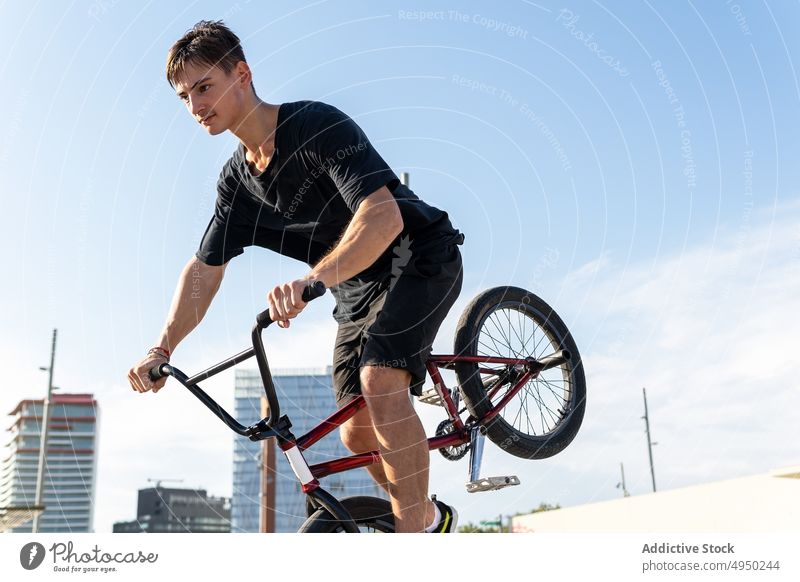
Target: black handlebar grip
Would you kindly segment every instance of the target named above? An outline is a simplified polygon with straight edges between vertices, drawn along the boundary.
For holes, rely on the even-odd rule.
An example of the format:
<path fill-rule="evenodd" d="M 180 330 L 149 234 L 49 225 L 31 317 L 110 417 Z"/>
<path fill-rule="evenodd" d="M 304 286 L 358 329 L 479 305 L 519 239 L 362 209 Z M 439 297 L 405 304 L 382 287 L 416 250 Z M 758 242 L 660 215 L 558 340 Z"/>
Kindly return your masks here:
<path fill-rule="evenodd" d="M 269 308 L 260 313 L 256 315 L 256 320 L 257 324 L 260 329 L 267 327 L 272 321 L 269 312 Z"/>
<path fill-rule="evenodd" d="M 302 300 L 307 303 L 325 294 L 326 288 L 322 281 L 316 281 L 311 285 L 307 286 L 304 290 L 302 294 Z"/>
<path fill-rule="evenodd" d="M 162 363 L 152 368 L 149 372 L 149 377 L 151 381 L 155 381 L 169 375 L 163 369 L 163 367 L 169 365 L 166 363 Z"/>
<path fill-rule="evenodd" d="M 325 294 L 326 288 L 322 281 L 316 281 L 311 285 L 306 286 L 302 293 L 301 299 L 306 303 L 307 303 Z M 262 329 L 268 326 L 273 321 L 270 316 L 268 308 L 257 315 L 256 318 L 257 325 Z"/>

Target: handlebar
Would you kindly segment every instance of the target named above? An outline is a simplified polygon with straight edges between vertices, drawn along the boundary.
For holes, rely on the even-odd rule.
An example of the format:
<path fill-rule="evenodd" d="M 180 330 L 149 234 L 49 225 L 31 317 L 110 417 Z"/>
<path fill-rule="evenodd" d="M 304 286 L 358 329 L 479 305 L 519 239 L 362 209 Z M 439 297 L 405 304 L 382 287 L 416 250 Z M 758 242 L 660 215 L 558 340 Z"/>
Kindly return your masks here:
<path fill-rule="evenodd" d="M 273 321 L 269 314 L 269 308 L 257 315 L 256 322 L 251 333 L 253 348 L 261 375 L 267 399 L 268 411 L 268 417 L 264 421 L 267 427 L 275 426 L 280 417 L 280 408 L 266 356 L 261 334 L 262 330 L 269 326 Z M 302 293 L 303 302 L 309 302 L 325 293 L 325 285 L 320 281 L 316 281 L 313 285 L 307 286 Z"/>
<path fill-rule="evenodd" d="M 149 372 L 149 376 L 152 381 L 168 376 L 173 376 L 192 392 L 232 429 L 240 434 L 250 436 L 252 427 L 248 429 L 231 417 L 212 399 L 195 384 L 200 381 L 255 355 L 262 378 L 269 409 L 269 416 L 257 425 L 269 428 L 274 426 L 280 417 L 280 409 L 261 336 L 261 332 L 273 322 L 268 308 L 256 316 L 256 321 L 251 334 L 253 347 L 191 378 L 187 377 L 179 370 L 166 363 L 153 367 Z M 307 303 L 325 294 L 326 289 L 324 283 L 319 280 L 303 289 L 302 300 Z"/>
<path fill-rule="evenodd" d="M 316 281 L 316 282 L 308 286 L 303 290 L 301 298 L 302 298 L 303 302 L 307 303 L 325 294 L 326 289 L 322 281 Z M 268 308 L 256 316 L 256 323 L 262 330 L 274 322 L 271 317 Z"/>

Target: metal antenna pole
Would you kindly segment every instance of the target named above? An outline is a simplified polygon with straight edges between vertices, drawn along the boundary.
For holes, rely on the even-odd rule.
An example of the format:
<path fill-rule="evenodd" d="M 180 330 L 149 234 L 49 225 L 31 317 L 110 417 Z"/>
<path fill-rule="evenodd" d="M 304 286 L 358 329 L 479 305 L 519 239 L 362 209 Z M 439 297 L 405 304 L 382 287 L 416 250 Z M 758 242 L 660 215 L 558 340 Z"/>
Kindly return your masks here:
<path fill-rule="evenodd" d="M 647 406 L 646 391 L 643 387 L 644 404 L 645 412 L 644 418 L 646 425 L 646 431 L 647 437 L 649 458 L 652 482 L 653 492 L 656 492 L 656 486 L 652 450 L 652 446 L 658 443 L 653 443 L 651 439 L 648 410 Z"/>
<path fill-rule="evenodd" d="M 156 479 L 148 478 L 147 481 L 149 483 L 155 483 L 155 487 L 156 489 L 161 488 L 161 483 L 169 481 L 170 482 L 182 483 L 185 480 L 181 479 Z"/>
<path fill-rule="evenodd" d="M 620 462 L 621 476 L 621 481 L 617 486 L 618 488 L 621 487 L 623 492 L 623 496 L 626 497 L 630 496 L 630 494 L 627 489 L 626 487 L 624 471 L 624 466 L 622 462 Z"/>
<path fill-rule="evenodd" d="M 50 365 L 48 368 L 40 367 L 40 370 L 48 370 L 48 391 L 43 406 L 41 432 L 37 476 L 35 503 L 36 506 L 43 506 L 44 478 L 44 468 L 47 450 L 48 432 L 51 410 L 50 406 L 53 389 L 53 373 L 57 334 L 57 329 L 53 330 Z M 32 529 L 32 533 L 38 533 L 40 526 L 40 519 L 42 512 L 36 512 L 33 520 Z"/>

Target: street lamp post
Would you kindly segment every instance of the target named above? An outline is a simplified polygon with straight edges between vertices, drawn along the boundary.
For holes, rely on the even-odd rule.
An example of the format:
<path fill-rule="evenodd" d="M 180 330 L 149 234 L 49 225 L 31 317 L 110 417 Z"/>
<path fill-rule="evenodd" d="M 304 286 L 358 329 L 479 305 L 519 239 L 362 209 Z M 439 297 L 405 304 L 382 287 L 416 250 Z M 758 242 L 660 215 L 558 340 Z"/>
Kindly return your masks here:
<path fill-rule="evenodd" d="M 646 392 L 645 388 L 643 388 L 644 407 L 645 413 L 642 418 L 645 420 L 648 448 L 653 493 L 656 492 L 656 485 L 652 451 L 652 447 L 659 443 L 652 442 L 651 438 L 649 421 L 649 417 L 647 405 Z"/>
<path fill-rule="evenodd" d="M 40 446 L 39 451 L 35 503 L 36 506 L 43 506 L 44 476 L 44 468 L 47 450 L 48 430 L 51 410 L 50 405 L 53 389 L 53 377 L 54 361 L 57 333 L 57 329 L 54 329 L 52 341 L 50 367 L 40 367 L 40 370 L 48 371 L 48 393 L 43 405 Z M 33 520 L 32 533 L 39 533 L 40 521 L 42 512 L 36 512 Z"/>

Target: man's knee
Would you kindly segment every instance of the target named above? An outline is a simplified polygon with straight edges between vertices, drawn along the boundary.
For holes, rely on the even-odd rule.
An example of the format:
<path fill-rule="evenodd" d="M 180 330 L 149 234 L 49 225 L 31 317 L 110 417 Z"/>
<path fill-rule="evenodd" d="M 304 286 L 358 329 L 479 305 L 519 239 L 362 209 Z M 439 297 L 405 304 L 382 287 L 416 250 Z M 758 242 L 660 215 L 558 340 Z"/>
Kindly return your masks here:
<path fill-rule="evenodd" d="M 361 367 L 360 378 L 362 393 L 367 400 L 378 397 L 395 399 L 399 397 L 404 397 L 408 398 L 411 375 L 407 370 L 380 365 L 365 365 Z"/>
<path fill-rule="evenodd" d="M 411 377 L 410 373 L 403 369 L 367 365 L 361 368 L 361 388 L 375 427 L 383 429 L 416 415 L 410 396 L 409 388 Z"/>
<path fill-rule="evenodd" d="M 346 422 L 340 426 L 340 438 L 347 449 L 354 453 L 369 452 L 378 448 L 378 444 L 370 414 L 367 408 L 362 408 L 351 418 Z"/>

